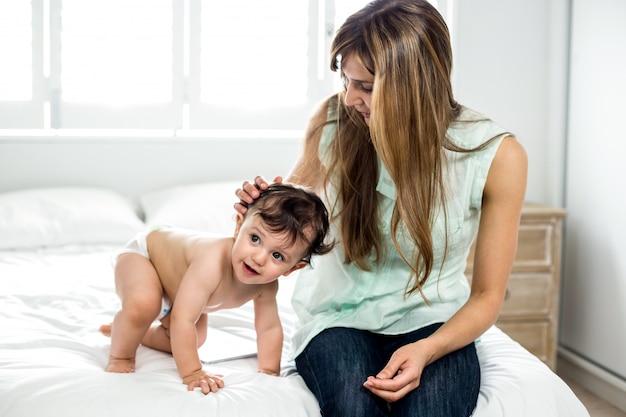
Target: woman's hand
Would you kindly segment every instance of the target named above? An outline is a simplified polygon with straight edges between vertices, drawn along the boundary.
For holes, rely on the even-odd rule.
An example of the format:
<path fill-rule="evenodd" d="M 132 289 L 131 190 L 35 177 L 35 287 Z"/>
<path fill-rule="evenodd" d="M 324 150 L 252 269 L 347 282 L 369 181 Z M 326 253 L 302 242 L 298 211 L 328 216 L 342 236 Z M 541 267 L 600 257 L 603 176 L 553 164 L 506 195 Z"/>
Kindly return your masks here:
<path fill-rule="evenodd" d="M 264 190 L 268 188 L 269 184 L 263 176 L 256 176 L 253 183 L 246 181 L 243 182 L 242 187 L 235 191 L 236 196 L 240 199 L 240 202 L 235 203 L 234 207 L 236 211 L 242 214 L 245 214 L 248 205 L 253 203 L 256 198 L 260 196 L 259 190 Z M 282 182 L 282 176 L 276 176 L 273 182 Z"/>
<path fill-rule="evenodd" d="M 219 389 L 224 387 L 224 383 L 222 379 L 221 380 L 222 375 L 208 374 L 203 369 L 199 369 L 201 370 L 196 371 L 191 374 L 184 377 L 182 383 L 188 386 L 188 391 L 192 391 L 196 388 L 200 388 L 203 394 L 207 394 L 210 392 L 217 392 Z"/>
<path fill-rule="evenodd" d="M 422 348 L 422 340 L 403 346 L 394 352 L 386 366 L 375 376 L 369 376 L 363 386 L 379 397 L 389 402 L 397 401 L 419 386 L 423 369 L 430 361 L 430 355 L 426 354 L 427 350 Z"/>

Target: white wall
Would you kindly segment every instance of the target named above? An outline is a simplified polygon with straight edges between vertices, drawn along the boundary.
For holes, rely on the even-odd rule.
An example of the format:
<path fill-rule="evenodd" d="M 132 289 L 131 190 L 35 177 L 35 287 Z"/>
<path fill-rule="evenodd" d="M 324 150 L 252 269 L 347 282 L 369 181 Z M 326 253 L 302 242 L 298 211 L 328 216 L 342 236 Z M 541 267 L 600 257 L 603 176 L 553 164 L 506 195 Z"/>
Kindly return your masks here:
<path fill-rule="evenodd" d="M 586 359 L 626 381 L 626 161 L 626 131 L 624 127 L 626 108 L 626 2 L 622 0 L 573 0 L 571 72 L 566 182 L 566 204 L 570 214 L 567 219 L 563 292 L 561 344 Z"/>
<path fill-rule="evenodd" d="M 623 397 L 626 385 L 626 235 L 626 132 L 623 121 L 626 116 L 626 6 L 625 0 L 454 0 L 455 19 L 452 23 L 455 54 L 454 76 L 457 100 L 485 113 L 516 134 L 527 150 L 529 157 L 529 178 L 526 200 L 564 207 L 570 212 L 565 224 L 565 238 L 562 281 L 560 347 L 582 371 L 574 375 L 583 377 L 577 382 L 598 381 L 609 384 L 586 387 L 617 404 L 625 404 Z"/>
<path fill-rule="evenodd" d="M 143 193 L 170 186 L 211 181 L 238 180 L 251 180 L 258 174 L 272 180 L 276 175 L 287 176 L 300 152 L 300 139 L 290 138 L 269 139 L 251 138 L 122 138 L 92 138 L 85 140 L 78 138 L 14 138 L 0 139 L 0 192 L 27 188 L 51 186 L 100 186 L 114 189 L 129 197 L 135 198 Z"/>
<path fill-rule="evenodd" d="M 451 24 L 453 36 L 455 93 L 458 101 L 488 115 L 506 129 L 514 133 L 527 150 L 529 157 L 527 200 L 557 206 L 562 204 L 565 129 L 568 17 L 568 0 L 474 0 L 470 1 L 456 0 L 453 4 L 455 20 Z"/>

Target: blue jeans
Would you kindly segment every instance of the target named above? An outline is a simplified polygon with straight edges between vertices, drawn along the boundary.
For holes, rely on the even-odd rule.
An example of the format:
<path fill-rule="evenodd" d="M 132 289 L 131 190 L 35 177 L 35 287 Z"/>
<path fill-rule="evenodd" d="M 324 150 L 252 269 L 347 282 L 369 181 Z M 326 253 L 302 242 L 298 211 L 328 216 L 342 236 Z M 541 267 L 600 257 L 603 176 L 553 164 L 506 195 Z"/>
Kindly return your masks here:
<path fill-rule="evenodd" d="M 477 401 L 480 385 L 480 371 L 477 354 L 473 343 L 438 360 L 424 369 L 419 386 L 397 402 L 388 403 L 362 386 L 368 376 L 377 374 L 386 364 L 393 352 L 404 345 L 426 337 L 433 333 L 442 324 L 434 324 L 406 334 L 398 335 L 382 335 L 362 330 L 346 328 L 329 328 L 317 335 L 296 359 L 296 367 L 309 388 L 317 398 L 323 417 L 468 417 L 473 411 Z"/>

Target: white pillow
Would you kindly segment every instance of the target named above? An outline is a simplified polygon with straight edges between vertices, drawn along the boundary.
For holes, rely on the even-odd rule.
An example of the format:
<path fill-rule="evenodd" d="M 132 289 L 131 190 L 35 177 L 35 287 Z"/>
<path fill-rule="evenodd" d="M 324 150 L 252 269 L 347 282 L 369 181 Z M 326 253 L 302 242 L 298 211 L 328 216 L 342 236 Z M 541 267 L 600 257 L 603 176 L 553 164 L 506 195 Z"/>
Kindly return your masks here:
<path fill-rule="evenodd" d="M 173 187 L 148 193 L 140 197 L 140 202 L 145 215 L 145 223 L 150 226 L 164 224 L 223 235 L 232 236 L 234 232 L 236 213 L 233 205 L 238 201 L 234 191 L 241 186 L 241 182 L 225 181 L 223 182 L 211 182 Z"/>
<path fill-rule="evenodd" d="M 98 188 L 76 187 L 55 187 L 20 190 L 0 194 L 0 249 L 25 249 L 56 246 L 70 244 L 107 243 L 122 244 L 129 240 L 139 231 L 145 229 L 145 225 L 138 216 L 132 203 L 120 195 L 110 190 Z"/>

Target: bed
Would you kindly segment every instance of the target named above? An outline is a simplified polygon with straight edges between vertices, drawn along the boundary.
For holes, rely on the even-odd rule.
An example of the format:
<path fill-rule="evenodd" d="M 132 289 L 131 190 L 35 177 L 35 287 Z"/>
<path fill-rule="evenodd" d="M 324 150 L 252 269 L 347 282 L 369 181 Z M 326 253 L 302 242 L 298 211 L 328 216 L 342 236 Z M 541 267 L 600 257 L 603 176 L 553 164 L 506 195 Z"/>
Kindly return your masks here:
<path fill-rule="evenodd" d="M 75 184 L 57 179 L 55 184 L 45 183 L 45 167 L 40 174 L 43 186 L 35 186 L 35 181 L 24 187 L 0 189 L 0 417 L 45 416 L 198 416 L 231 417 L 239 416 L 308 417 L 321 415 L 316 401 L 286 356 L 295 318 L 290 306 L 290 295 L 297 276 L 281 277 L 278 301 L 285 334 L 285 346 L 280 378 L 257 373 L 256 357 L 248 357 L 204 365 L 211 372 L 223 374 L 226 387 L 215 394 L 203 395 L 199 391 L 188 392 L 177 373 L 173 359 L 170 355 L 139 346 L 135 374 L 113 374 L 104 372 L 110 340 L 98 332 L 99 325 L 110 321 L 120 306 L 115 294 L 110 255 L 137 232 L 157 223 L 167 223 L 194 229 L 230 234 L 234 226 L 233 216 L 234 190 L 242 180 L 223 179 L 218 176 L 194 183 L 169 175 L 160 188 L 154 183 L 142 190 L 119 180 L 125 173 L 108 176 L 108 183 L 120 182 L 119 186 Z M 476 343 L 482 370 L 482 383 L 477 407 L 473 415 L 479 417 L 583 417 L 590 415 L 567 385 L 546 366 L 497 328 L 492 326 Z M 210 315 L 209 326 L 246 338 L 254 338 L 250 305 Z M 224 344 L 217 337 L 207 342 L 207 346 Z M 244 171 L 240 179 L 252 178 Z M 87 175 L 80 177 L 83 182 L 90 180 Z"/>

